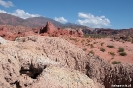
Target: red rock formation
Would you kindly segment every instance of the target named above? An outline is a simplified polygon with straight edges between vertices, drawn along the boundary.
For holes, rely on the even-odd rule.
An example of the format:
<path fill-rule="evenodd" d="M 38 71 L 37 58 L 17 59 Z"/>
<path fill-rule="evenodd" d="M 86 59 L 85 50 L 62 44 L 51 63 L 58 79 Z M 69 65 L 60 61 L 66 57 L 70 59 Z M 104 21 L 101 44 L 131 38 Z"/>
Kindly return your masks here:
<path fill-rule="evenodd" d="M 55 27 L 52 23 L 48 22 L 47 22 L 46 26 L 39 28 L 40 29 L 35 28 L 33 29 L 20 26 L 17 26 L 13 27 L 15 26 L 11 26 L 3 25 L 5 26 L 0 26 L 0 37 L 2 37 L 9 40 L 15 40 L 17 36 L 18 37 L 22 37 L 31 35 L 35 35 L 48 36 L 56 37 L 63 36 L 69 36 L 78 37 L 82 37 L 83 35 L 83 33 L 81 29 L 74 29 L 68 28 L 64 29 Z"/>
<path fill-rule="evenodd" d="M 80 37 L 84 36 L 83 35 L 82 29 L 78 29 L 77 32 L 78 32 L 78 36 Z"/>
<path fill-rule="evenodd" d="M 25 27 L 23 27 L 19 26 L 21 27 L 7 25 L 0 25 L 0 37 L 2 37 L 8 40 L 15 40 L 17 36 L 18 37 L 22 37 L 26 36 L 31 35 L 30 31 L 31 32 L 32 32 L 32 34 L 33 36 L 34 32 L 31 31 L 30 30 L 32 29 L 28 29 Z M 27 32 L 28 30 L 29 32 Z"/>
<path fill-rule="evenodd" d="M 51 36 L 56 36 L 56 37 L 61 35 L 64 36 L 69 36 L 82 37 L 83 35 L 83 33 L 81 29 L 75 29 L 77 30 L 71 29 L 67 28 L 69 29 L 63 29 L 55 27 L 52 23 L 48 22 L 47 23 L 45 27 L 40 27 L 42 28 L 38 29 L 38 33 L 37 30 L 34 30 L 34 33 L 42 34 L 47 35 L 45 33 L 49 34 Z"/>
<path fill-rule="evenodd" d="M 57 31 L 57 29 L 52 23 L 48 22 L 47 22 L 46 26 L 39 29 L 38 32 L 39 34 L 46 33 L 51 34 L 56 31 Z"/>

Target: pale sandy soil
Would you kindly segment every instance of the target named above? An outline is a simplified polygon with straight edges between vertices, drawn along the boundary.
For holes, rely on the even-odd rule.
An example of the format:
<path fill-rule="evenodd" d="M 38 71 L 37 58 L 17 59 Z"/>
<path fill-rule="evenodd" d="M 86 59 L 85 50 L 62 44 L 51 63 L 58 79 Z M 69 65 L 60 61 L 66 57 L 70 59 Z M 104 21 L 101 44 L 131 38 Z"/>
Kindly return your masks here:
<path fill-rule="evenodd" d="M 95 55 L 97 55 L 109 62 L 112 63 L 113 61 L 117 61 L 126 63 L 130 63 L 133 64 L 133 43 L 129 42 L 125 42 L 125 43 L 117 41 L 111 41 L 111 39 L 109 38 L 95 39 L 89 38 L 85 38 L 71 37 L 72 38 L 68 37 L 66 38 L 65 36 L 65 39 L 72 43 L 76 45 L 80 48 L 81 48 L 88 53 L 91 51 L 93 51 Z M 124 56 L 119 55 L 118 49 L 119 47 L 124 48 L 124 52 L 128 53 L 126 54 L 128 55 Z M 107 45 L 111 45 L 115 47 L 113 48 L 108 48 Z M 105 50 L 104 52 L 100 51 L 100 48 L 104 48 Z M 108 52 L 112 52 L 116 55 L 113 56 Z M 101 47 L 101 43 L 105 43 L 102 45 Z M 91 48 L 92 44 L 93 46 L 95 47 Z M 89 40 L 90 42 L 87 41 Z"/>

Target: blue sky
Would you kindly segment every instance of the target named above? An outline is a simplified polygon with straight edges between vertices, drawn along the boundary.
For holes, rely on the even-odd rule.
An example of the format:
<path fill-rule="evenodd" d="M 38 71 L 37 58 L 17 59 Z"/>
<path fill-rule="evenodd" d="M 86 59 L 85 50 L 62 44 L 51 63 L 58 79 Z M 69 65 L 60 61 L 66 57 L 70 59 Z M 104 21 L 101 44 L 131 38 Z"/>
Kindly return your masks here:
<path fill-rule="evenodd" d="M 101 27 L 118 29 L 123 28 L 129 28 L 133 27 L 133 0 L 0 0 L 0 12 L 3 13 L 8 13 L 13 15 L 18 16 L 25 19 L 31 17 L 43 16 L 46 17 L 51 18 L 62 23 L 66 23 L 69 22 L 77 24 L 85 25 L 91 27 Z"/>

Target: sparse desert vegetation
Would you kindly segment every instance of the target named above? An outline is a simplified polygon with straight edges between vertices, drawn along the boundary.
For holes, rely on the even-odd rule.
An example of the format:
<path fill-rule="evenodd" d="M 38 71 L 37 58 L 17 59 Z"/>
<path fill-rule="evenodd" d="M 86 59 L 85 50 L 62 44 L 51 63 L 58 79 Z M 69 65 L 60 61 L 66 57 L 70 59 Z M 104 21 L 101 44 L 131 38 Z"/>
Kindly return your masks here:
<path fill-rule="evenodd" d="M 119 55 L 122 56 L 126 56 L 127 54 L 124 50 L 124 48 L 120 48 L 122 47 L 118 48 Z"/>
<path fill-rule="evenodd" d="M 122 62 L 117 61 L 113 61 L 112 64 L 120 64 Z"/>
<path fill-rule="evenodd" d="M 105 49 L 104 48 L 100 48 L 100 51 L 105 52 Z"/>
<path fill-rule="evenodd" d="M 120 52 L 119 55 L 122 56 L 126 56 L 128 54 L 125 52 Z"/>
<path fill-rule="evenodd" d="M 89 47 L 94 48 L 94 45 L 92 44 L 89 45 L 91 46 Z"/>
<path fill-rule="evenodd" d="M 95 54 L 93 50 L 92 50 L 88 53 Z"/>
<path fill-rule="evenodd" d="M 84 43 L 85 40 L 83 39 L 82 38 L 81 43 Z"/>
<path fill-rule="evenodd" d="M 85 39 L 86 38 L 90 37 L 88 38 L 100 38 L 98 39 L 102 38 L 106 38 L 107 36 L 107 35 L 95 34 L 84 34 Z"/>
<path fill-rule="evenodd" d="M 107 45 L 108 48 L 114 48 L 114 46 L 112 45 Z"/>
<path fill-rule="evenodd" d="M 118 52 L 124 52 L 124 48 L 120 48 L 122 47 L 118 48 Z"/>
<path fill-rule="evenodd" d="M 110 55 L 115 56 L 115 53 L 113 52 L 108 52 Z"/>
<path fill-rule="evenodd" d="M 90 44 L 86 44 L 86 46 L 90 46 Z"/>
<path fill-rule="evenodd" d="M 104 44 L 104 42 L 101 42 L 101 46 L 105 45 Z"/>
<path fill-rule="evenodd" d="M 77 42 L 79 41 L 75 38 L 70 37 L 69 39 L 74 41 Z"/>
<path fill-rule="evenodd" d="M 127 61 L 125 62 L 133 63 L 133 60 L 131 59 L 130 58 L 133 58 L 132 54 L 133 50 L 133 46 L 132 43 L 129 42 L 127 45 L 126 41 L 123 45 L 123 42 L 118 41 L 114 40 L 110 41 L 110 38 L 102 38 L 100 39 L 98 38 L 94 40 L 94 38 L 86 38 L 82 37 L 84 38 L 79 38 L 79 41 L 77 42 L 77 46 L 81 47 L 84 51 L 91 53 L 95 53 L 95 55 L 97 55 L 108 61 L 111 61 L 110 63 L 111 63 L 113 58 L 114 61 L 116 59 L 121 62 Z M 85 45 L 87 49 L 84 49 Z M 126 59 L 124 58 L 129 58 L 127 59 Z M 129 59 L 130 59 L 131 60 L 127 60 Z"/>
<path fill-rule="evenodd" d="M 88 38 L 87 41 L 89 44 L 91 42 Z"/>

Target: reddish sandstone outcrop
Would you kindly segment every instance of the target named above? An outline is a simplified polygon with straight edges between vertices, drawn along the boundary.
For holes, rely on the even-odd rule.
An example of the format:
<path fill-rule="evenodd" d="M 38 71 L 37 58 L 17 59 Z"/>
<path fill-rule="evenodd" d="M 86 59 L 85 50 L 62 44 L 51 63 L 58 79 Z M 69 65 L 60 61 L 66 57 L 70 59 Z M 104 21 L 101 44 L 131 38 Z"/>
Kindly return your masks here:
<path fill-rule="evenodd" d="M 20 26 L 11 26 L 3 25 L 5 26 L 1 25 L 0 28 L 0 37 L 2 37 L 9 40 L 14 40 L 18 37 L 22 37 L 31 35 L 35 35 L 48 36 L 58 37 L 61 36 L 69 36 L 78 37 L 82 37 L 83 35 L 83 33 L 81 29 L 74 29 L 68 28 L 64 29 L 55 27 L 52 23 L 48 22 L 47 22 L 46 26 L 42 27 L 37 29 L 38 28 L 31 29 L 33 28 L 28 28 Z"/>
<path fill-rule="evenodd" d="M 56 30 L 57 32 L 57 29 L 52 23 L 48 22 L 47 23 L 45 27 L 41 27 L 38 31 L 39 34 L 46 33 L 51 34 L 55 32 Z"/>
<path fill-rule="evenodd" d="M 51 36 L 61 36 L 61 35 L 65 36 L 69 36 L 82 37 L 83 35 L 83 33 L 81 29 L 76 29 L 76 30 L 68 28 L 67 29 L 63 29 L 55 27 L 52 23 L 48 22 L 47 23 L 45 27 L 41 27 L 40 29 L 37 30 L 39 31 L 35 30 L 34 31 L 35 33 L 42 34 L 49 34 Z"/>
<path fill-rule="evenodd" d="M 34 32 L 30 31 L 32 29 L 28 29 L 24 27 L 11 26 L 5 25 L 0 25 L 0 37 L 2 37 L 8 40 L 14 40 L 18 37 L 22 37 L 26 36 L 31 35 L 31 32 L 33 36 Z"/>

